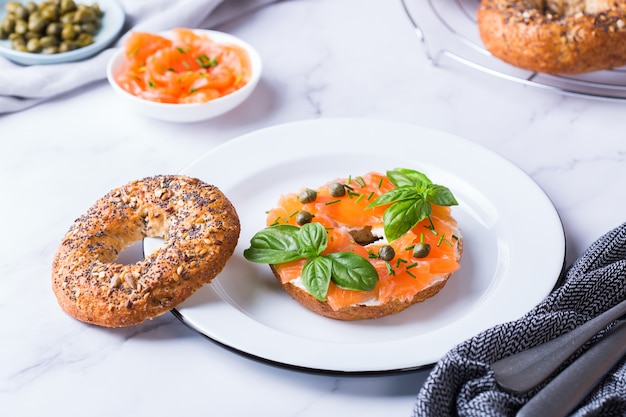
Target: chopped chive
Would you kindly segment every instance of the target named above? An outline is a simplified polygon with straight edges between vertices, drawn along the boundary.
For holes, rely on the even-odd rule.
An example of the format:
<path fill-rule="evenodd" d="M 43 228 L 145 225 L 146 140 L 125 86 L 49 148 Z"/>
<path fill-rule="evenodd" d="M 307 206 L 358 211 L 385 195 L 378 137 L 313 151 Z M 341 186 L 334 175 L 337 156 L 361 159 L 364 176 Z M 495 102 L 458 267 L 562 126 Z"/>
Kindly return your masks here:
<path fill-rule="evenodd" d="M 184 61 L 182 62 L 185 67 L 185 68 L 190 69 L 190 64 L 186 61 Z"/>
<path fill-rule="evenodd" d="M 406 271 L 408 275 L 412 277 L 414 279 L 418 278 L 415 276 L 417 275 L 415 275 L 409 271 L 408 270 Z"/>
<path fill-rule="evenodd" d="M 198 90 L 196 88 L 192 87 L 190 89 L 190 93 L 194 93 Z"/>
<path fill-rule="evenodd" d="M 338 199 L 336 200 L 330 201 L 325 203 L 325 205 L 330 205 L 338 203 L 342 200 Z"/>
<path fill-rule="evenodd" d="M 368 202 L 373 196 L 374 194 L 373 190 L 372 193 L 371 191 L 367 198 Z"/>
<path fill-rule="evenodd" d="M 184 54 L 185 54 L 185 52 L 183 48 L 179 47 L 176 48 L 176 49 L 179 53 Z"/>
<path fill-rule="evenodd" d="M 459 237 L 453 234 L 452 237 L 453 240 L 458 241 L 459 239 Z"/>
<path fill-rule="evenodd" d="M 358 203 L 363 199 L 365 195 L 363 194 L 359 194 L 359 196 L 356 201 L 356 203 Z"/>
<path fill-rule="evenodd" d="M 416 262 L 413 263 L 406 266 L 407 271 L 409 269 L 415 268 L 414 267 L 418 266 L 418 263 Z"/>
<path fill-rule="evenodd" d="M 291 218 L 295 216 L 299 213 L 299 210 L 297 210 L 295 211 L 289 215 L 289 218 Z"/>
<path fill-rule="evenodd" d="M 149 83 L 148 83 L 151 88 L 154 88 L 155 87 L 155 83 L 153 81 L 149 81 Z"/>
<path fill-rule="evenodd" d="M 373 259 L 377 259 L 378 257 L 378 255 L 371 250 L 368 250 L 368 258 Z"/>
<path fill-rule="evenodd" d="M 379 180 L 378 185 L 379 190 L 382 186 L 383 181 L 383 177 L 382 176 Z"/>
<path fill-rule="evenodd" d="M 362 188 L 366 186 L 366 182 L 364 180 L 361 176 L 357 176 L 359 177 L 355 178 L 355 182 L 358 186 Z"/>
<path fill-rule="evenodd" d="M 347 181 L 348 184 L 350 184 L 352 180 L 352 176 L 350 175 L 349 174 Z"/>
<path fill-rule="evenodd" d="M 400 258 L 398 258 L 396 262 L 396 268 L 402 263 L 407 263 L 409 262 L 404 259 Z"/>
<path fill-rule="evenodd" d="M 348 184 L 343 184 L 345 188 L 352 191 L 353 189 L 354 191 L 354 187 L 353 187 Z"/>
<path fill-rule="evenodd" d="M 360 194 L 356 192 L 350 191 L 348 191 L 348 195 L 350 198 L 358 196 L 360 196 Z"/>
<path fill-rule="evenodd" d="M 409 251 L 414 249 L 415 245 L 411 245 L 405 248 L 404 249 L 404 250 Z"/>
<path fill-rule="evenodd" d="M 442 234 L 439 238 L 436 246 L 439 247 L 443 241 L 445 237 L 446 236 Z"/>
<path fill-rule="evenodd" d="M 385 261 L 386 266 L 387 270 L 387 273 L 390 275 L 395 275 L 395 273 L 392 268 L 389 262 L 387 261 Z"/>

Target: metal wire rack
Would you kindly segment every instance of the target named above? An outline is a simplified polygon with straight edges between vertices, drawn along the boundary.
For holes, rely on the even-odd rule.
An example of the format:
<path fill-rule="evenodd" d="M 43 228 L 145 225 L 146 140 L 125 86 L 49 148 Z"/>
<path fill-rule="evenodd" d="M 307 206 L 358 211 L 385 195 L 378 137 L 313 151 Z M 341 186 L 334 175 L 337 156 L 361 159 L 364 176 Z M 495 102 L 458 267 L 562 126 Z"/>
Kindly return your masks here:
<path fill-rule="evenodd" d="M 527 71 L 507 64 L 491 55 L 484 47 L 478 33 L 476 14 L 480 0 L 400 0 L 429 60 L 436 66 L 444 65 L 447 59 L 496 77 L 562 94 L 614 101 L 626 101 L 626 67 L 577 75 L 558 76 Z"/>

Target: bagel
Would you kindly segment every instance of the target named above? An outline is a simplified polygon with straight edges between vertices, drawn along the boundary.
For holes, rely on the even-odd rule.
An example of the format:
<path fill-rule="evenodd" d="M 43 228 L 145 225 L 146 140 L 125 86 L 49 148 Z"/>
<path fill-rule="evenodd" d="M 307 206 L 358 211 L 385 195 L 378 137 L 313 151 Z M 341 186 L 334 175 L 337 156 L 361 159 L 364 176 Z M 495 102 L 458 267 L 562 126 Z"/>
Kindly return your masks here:
<path fill-rule="evenodd" d="M 106 327 L 130 326 L 158 316 L 169 311 L 219 274 L 232 254 L 239 238 L 240 228 L 239 218 L 232 204 L 218 188 L 191 177 L 168 175 L 160 175 L 133 181 L 106 194 L 74 222 L 60 244 L 52 263 L 52 287 L 61 308 L 69 315 L 84 322 Z M 145 237 L 164 237 L 163 245 L 138 263 L 125 265 L 115 262 L 120 252 Z"/>
<path fill-rule="evenodd" d="M 626 65 L 626 0 L 482 0 L 477 13 L 477 21 L 480 37 L 488 51 L 494 56 L 511 65 L 535 72 L 551 74 L 575 74 L 614 68 Z"/>
<path fill-rule="evenodd" d="M 449 198 L 449 204 L 433 204 L 425 217 L 392 236 L 388 232 L 385 212 L 393 203 L 377 205 L 381 198 L 398 188 L 389 173 L 385 175 L 371 172 L 355 178 L 340 178 L 313 189 L 308 188 L 282 195 L 276 206 L 268 212 L 265 229 L 253 236 L 250 248 L 244 251 L 244 257 L 252 262 L 267 263 L 281 286 L 293 299 L 311 311 L 326 317 L 341 320 L 375 319 L 398 313 L 412 305 L 433 297 L 444 287 L 451 276 L 460 266 L 463 243 L 460 229 L 451 214 L 451 206 L 457 201 Z M 331 258 L 332 267 L 324 266 L 325 261 L 312 268 L 309 261 L 321 257 Z M 332 275 L 325 292 L 317 290 L 323 274 Z M 427 245 L 430 252 L 419 254 L 413 252 L 416 245 Z M 313 248 L 297 246 L 304 242 L 316 242 L 310 246 L 318 248 L 316 257 Z M 392 176 L 398 178 L 398 172 L 408 173 L 407 178 L 416 171 L 397 169 Z M 293 259 L 284 257 L 284 252 L 294 251 Z M 305 277 L 307 269 L 314 272 L 312 279 Z M 347 191 L 342 195 L 334 191 L 342 188 Z M 307 229 L 309 223 L 322 225 Z M 272 251 L 276 251 L 278 258 L 273 258 Z M 344 274 L 344 278 L 336 279 L 338 274 Z M 339 257 L 345 260 L 335 265 Z M 327 238 L 319 237 L 325 231 Z M 436 186 L 439 191 L 446 187 Z M 333 272 L 324 272 L 325 267 Z M 384 250 L 391 252 L 383 255 Z"/>

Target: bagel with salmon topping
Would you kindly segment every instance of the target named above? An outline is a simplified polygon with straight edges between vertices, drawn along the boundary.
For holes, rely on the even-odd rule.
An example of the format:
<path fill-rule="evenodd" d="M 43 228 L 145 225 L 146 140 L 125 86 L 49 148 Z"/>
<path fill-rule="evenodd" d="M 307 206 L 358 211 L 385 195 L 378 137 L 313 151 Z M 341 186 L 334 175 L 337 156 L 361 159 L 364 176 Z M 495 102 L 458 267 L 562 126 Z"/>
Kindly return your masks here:
<path fill-rule="evenodd" d="M 552 74 L 575 74 L 610 69 L 626 65 L 626 0 L 482 0 L 477 13 L 477 20 L 480 37 L 488 51 L 494 56 L 514 66 L 536 72 Z"/>
<path fill-rule="evenodd" d="M 463 245 L 461 231 L 451 213 L 451 206 L 458 204 L 450 190 L 443 186 L 434 184 L 422 173 L 410 169 L 398 168 L 383 174 L 371 172 L 361 176 L 337 179 L 324 185 L 282 195 L 276 206 L 268 212 L 266 227 L 252 237 L 249 248 L 244 251 L 245 258 L 252 262 L 269 264 L 273 273 L 284 290 L 294 299 L 308 309 L 326 317 L 342 320 L 374 319 L 398 313 L 412 305 L 434 296 L 442 289 L 452 274 L 459 269 Z"/>

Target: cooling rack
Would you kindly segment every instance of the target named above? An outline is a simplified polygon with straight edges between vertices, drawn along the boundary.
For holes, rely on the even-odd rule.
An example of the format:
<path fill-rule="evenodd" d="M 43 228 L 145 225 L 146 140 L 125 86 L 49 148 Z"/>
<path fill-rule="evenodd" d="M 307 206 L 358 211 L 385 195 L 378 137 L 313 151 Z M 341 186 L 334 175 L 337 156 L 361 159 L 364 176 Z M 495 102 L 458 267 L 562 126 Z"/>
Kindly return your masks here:
<path fill-rule="evenodd" d="M 527 71 L 507 64 L 491 55 L 484 47 L 478 33 L 476 13 L 480 0 L 400 0 L 430 62 L 438 67 L 454 62 L 499 78 L 522 84 L 547 90 L 557 93 L 613 101 L 626 101 L 626 67 L 610 70 L 574 75 L 550 75 Z"/>

